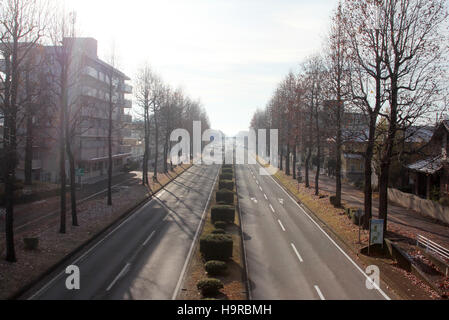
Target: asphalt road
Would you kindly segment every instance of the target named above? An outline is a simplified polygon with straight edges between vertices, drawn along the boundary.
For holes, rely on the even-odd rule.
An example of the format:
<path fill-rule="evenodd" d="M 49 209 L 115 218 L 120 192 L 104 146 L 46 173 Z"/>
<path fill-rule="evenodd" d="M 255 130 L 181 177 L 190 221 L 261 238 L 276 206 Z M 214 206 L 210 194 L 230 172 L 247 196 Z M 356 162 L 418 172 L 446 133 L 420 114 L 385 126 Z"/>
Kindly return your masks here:
<path fill-rule="evenodd" d="M 177 178 L 151 200 L 108 233 L 92 246 L 66 265 L 75 265 L 80 268 L 80 290 L 67 290 L 65 283 L 67 276 L 64 266 L 57 272 L 43 281 L 25 298 L 35 299 L 171 299 L 176 296 L 192 249 L 193 240 L 197 236 L 199 224 L 207 206 L 218 171 L 219 166 L 194 166 Z"/>
<path fill-rule="evenodd" d="M 366 287 L 367 276 L 338 245 L 286 192 L 272 177 L 259 174 L 260 165 L 236 165 L 236 174 L 245 243 L 251 295 L 252 299 L 259 300 L 263 299 L 274 300 L 350 299 L 359 300 L 389 299 L 387 295 L 379 288 L 370 290 Z"/>

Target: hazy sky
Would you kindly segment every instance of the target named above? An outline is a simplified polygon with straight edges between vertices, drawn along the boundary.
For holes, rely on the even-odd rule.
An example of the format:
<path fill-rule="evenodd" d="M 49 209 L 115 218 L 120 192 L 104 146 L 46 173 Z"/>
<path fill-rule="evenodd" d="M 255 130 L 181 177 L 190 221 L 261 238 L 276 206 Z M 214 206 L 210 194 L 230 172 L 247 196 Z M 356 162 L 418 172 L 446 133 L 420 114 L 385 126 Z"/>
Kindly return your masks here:
<path fill-rule="evenodd" d="M 139 67 L 146 61 L 173 87 L 182 87 L 191 98 L 200 98 L 207 111 L 214 129 L 220 129 L 231 135 L 248 128 L 252 113 L 259 107 L 263 109 L 277 84 L 289 70 L 296 70 L 301 59 L 319 51 L 329 22 L 329 18 L 337 0 L 237 0 L 102 0 L 66 0 L 67 6 L 77 11 L 77 22 L 82 35 L 96 38 L 99 43 L 99 54 L 101 58 L 107 57 L 114 43 L 119 59 L 119 67 L 133 79 Z"/>

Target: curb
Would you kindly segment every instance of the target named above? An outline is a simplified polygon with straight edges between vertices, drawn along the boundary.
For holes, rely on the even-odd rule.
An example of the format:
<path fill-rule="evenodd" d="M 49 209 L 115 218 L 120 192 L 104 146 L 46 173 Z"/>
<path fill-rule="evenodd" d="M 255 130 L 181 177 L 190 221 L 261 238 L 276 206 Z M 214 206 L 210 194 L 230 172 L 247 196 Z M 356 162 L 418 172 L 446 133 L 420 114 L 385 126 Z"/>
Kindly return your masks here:
<path fill-rule="evenodd" d="M 180 173 L 170 180 L 167 183 L 147 197 L 138 202 L 128 209 L 116 219 L 96 233 L 90 238 L 63 257 L 60 260 L 40 274 L 33 280 L 20 289 L 5 299 L 10 300 L 15 300 L 23 298 L 24 295 L 46 277 L 54 272 L 78 254 L 83 250 L 96 242 L 104 233 L 110 229 L 115 225 L 126 218 L 134 213 L 138 209 L 144 205 L 153 198 L 154 195 L 168 185 L 178 177 L 188 170 L 194 166 L 192 164 L 189 168 L 185 169 Z"/>
<path fill-rule="evenodd" d="M 244 280 L 245 282 L 247 298 L 248 300 L 252 300 L 251 288 L 250 286 L 248 270 L 247 263 L 247 258 L 246 251 L 243 228 L 243 221 L 241 213 L 240 203 L 239 199 L 237 181 L 237 176 L 236 167 L 234 164 L 235 181 L 236 181 L 235 185 L 237 196 L 237 206 L 239 217 L 240 224 L 241 242 L 243 258 L 244 270 L 245 270 L 244 274 L 245 278 Z"/>

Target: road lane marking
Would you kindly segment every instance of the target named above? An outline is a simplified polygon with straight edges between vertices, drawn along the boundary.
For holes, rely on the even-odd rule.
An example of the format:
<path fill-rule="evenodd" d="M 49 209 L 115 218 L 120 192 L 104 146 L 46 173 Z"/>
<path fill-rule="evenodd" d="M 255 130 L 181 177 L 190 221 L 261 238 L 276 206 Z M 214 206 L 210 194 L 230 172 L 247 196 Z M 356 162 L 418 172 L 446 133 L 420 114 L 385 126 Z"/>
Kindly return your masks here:
<path fill-rule="evenodd" d="M 291 243 L 291 246 L 300 262 L 303 262 L 303 260 L 301 256 L 293 243 Z"/>
<path fill-rule="evenodd" d="M 286 231 L 286 230 L 283 225 L 281 221 L 278 219 L 278 222 L 284 232 Z"/>
<path fill-rule="evenodd" d="M 260 191 L 263 191 L 262 187 L 260 185 L 259 187 Z"/>
<path fill-rule="evenodd" d="M 184 264 L 180 275 L 176 286 L 172 296 L 172 300 L 175 300 L 177 296 L 183 280 L 187 267 L 188 263 L 190 260 L 194 248 L 199 235 L 201 226 L 202 226 L 202 222 L 205 218 L 206 211 L 210 202 L 212 194 L 220 172 L 220 170 L 217 170 L 217 173 L 210 191 L 208 199 L 205 205 L 200 223 L 198 225 L 194 238 L 192 242 L 186 259 Z"/>
<path fill-rule="evenodd" d="M 265 199 L 268 200 L 267 196 L 268 195 L 264 194 Z"/>
<path fill-rule="evenodd" d="M 155 231 L 153 231 L 147 238 L 142 245 L 142 246 L 146 246 L 146 245 L 151 239 L 154 235 L 155 233 Z"/>
<path fill-rule="evenodd" d="M 108 291 L 114 286 L 117 281 L 121 278 L 128 272 L 131 265 L 130 263 L 127 263 L 117 276 L 114 279 L 111 283 L 107 288 L 106 291 Z"/>
<path fill-rule="evenodd" d="M 332 239 L 314 219 L 304 210 L 301 206 L 283 187 L 270 175 L 269 175 L 273 182 L 292 200 L 310 220 L 314 224 L 329 240 L 354 266 L 365 278 L 372 282 L 372 280 L 356 263 L 336 242 Z M 387 300 L 392 300 L 375 282 L 373 285 L 383 297 Z"/>
<path fill-rule="evenodd" d="M 80 256 L 71 263 L 71 264 L 75 265 L 79 263 L 84 260 L 87 256 L 113 234 L 120 228 L 130 220 L 143 211 L 143 209 L 148 206 L 157 198 L 157 194 L 162 191 L 158 191 L 149 201 L 145 203 L 136 210 L 116 227 L 102 238 L 96 242 L 96 243 Z M 65 275 L 65 270 L 63 270 L 53 278 L 37 291 L 29 297 L 28 296 L 27 300 L 31 300 L 39 296 L 44 292 L 57 280 L 61 277 Z"/>
<path fill-rule="evenodd" d="M 281 198 L 278 199 L 280 204 L 283 206 L 284 204 L 284 200 Z"/>
<path fill-rule="evenodd" d="M 322 293 L 321 292 L 321 291 L 317 285 L 313 286 L 315 287 L 315 289 L 317 292 L 321 300 L 325 300 L 325 299 Z"/>
<path fill-rule="evenodd" d="M 273 213 L 275 213 L 275 211 L 272 205 L 271 204 L 269 205 L 271 210 L 272 210 Z"/>

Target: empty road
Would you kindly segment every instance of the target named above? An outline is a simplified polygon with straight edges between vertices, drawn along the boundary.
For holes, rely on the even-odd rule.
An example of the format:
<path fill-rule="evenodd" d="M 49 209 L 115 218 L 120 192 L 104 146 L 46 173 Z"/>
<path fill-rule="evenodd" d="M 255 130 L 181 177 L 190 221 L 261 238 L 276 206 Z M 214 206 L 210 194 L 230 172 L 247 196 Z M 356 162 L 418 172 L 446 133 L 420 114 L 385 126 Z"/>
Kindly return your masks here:
<path fill-rule="evenodd" d="M 236 165 L 236 173 L 246 250 L 248 269 L 252 299 L 276 299 L 290 300 L 301 299 L 309 300 L 316 299 L 360 299 L 364 300 L 389 299 L 387 295 L 381 290 L 367 290 L 366 285 L 367 276 L 350 258 L 292 198 L 271 177 L 258 174 L 261 165 Z"/>
<path fill-rule="evenodd" d="M 200 222 L 209 201 L 218 172 L 219 166 L 194 166 L 177 178 L 151 200 L 106 234 L 67 265 L 76 265 L 80 271 L 80 290 L 67 290 L 65 283 L 66 279 L 65 266 L 43 281 L 22 298 L 36 299 L 172 299 L 179 289 L 180 279 L 185 269 L 186 263 L 191 251 L 193 240 L 197 235 Z"/>

